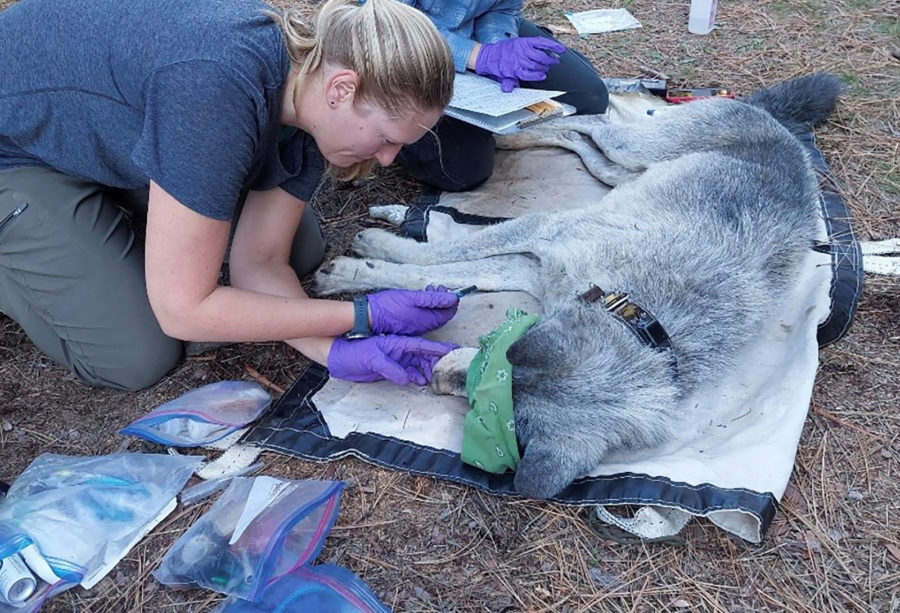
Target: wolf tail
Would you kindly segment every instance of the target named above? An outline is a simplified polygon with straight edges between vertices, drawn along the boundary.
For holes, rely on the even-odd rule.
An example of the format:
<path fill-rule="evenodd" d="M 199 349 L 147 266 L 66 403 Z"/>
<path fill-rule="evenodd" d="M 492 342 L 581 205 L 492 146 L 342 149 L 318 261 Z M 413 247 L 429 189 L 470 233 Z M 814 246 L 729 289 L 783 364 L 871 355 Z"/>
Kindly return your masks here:
<path fill-rule="evenodd" d="M 826 73 L 814 73 L 777 84 L 769 88 L 762 89 L 740 100 L 765 110 L 792 132 L 803 132 L 814 126 L 821 124 L 835 109 L 838 98 L 843 88 L 840 80 L 833 75 Z"/>

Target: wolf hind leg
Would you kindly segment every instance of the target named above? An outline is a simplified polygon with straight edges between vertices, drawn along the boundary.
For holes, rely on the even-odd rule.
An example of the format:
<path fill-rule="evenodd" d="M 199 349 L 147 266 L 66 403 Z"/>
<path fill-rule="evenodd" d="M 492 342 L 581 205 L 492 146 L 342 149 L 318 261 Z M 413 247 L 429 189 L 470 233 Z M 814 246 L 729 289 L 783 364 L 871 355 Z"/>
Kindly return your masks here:
<path fill-rule="evenodd" d="M 642 126 L 609 124 L 596 127 L 591 133 L 590 138 L 600 151 L 613 163 L 633 173 L 638 174 L 654 162 L 659 161 L 654 154 L 651 146 L 645 145 L 648 141 L 652 142 L 657 135 L 655 130 L 649 129 Z"/>
<path fill-rule="evenodd" d="M 611 124 L 599 125 L 592 130 L 591 139 L 610 159 L 632 170 L 644 169 L 650 164 L 674 159 L 686 154 L 707 151 L 716 151 L 733 145 L 737 142 L 758 143 L 766 142 L 772 137 L 772 124 L 776 122 L 764 111 L 738 101 L 720 98 L 712 98 L 670 107 L 652 120 L 638 124 Z"/>
<path fill-rule="evenodd" d="M 579 132 L 571 130 L 565 131 L 552 131 L 540 129 L 534 129 L 512 134 L 507 136 L 497 137 L 497 147 L 502 149 L 519 150 L 535 147 L 557 147 L 566 149 L 577 154 L 588 171 L 593 176 L 599 181 L 612 187 L 634 179 L 640 176 L 640 172 L 631 171 L 612 161 Z"/>
<path fill-rule="evenodd" d="M 428 285 L 443 285 L 449 288 L 457 288 L 477 284 L 480 291 L 523 291 L 536 295 L 540 265 L 524 255 L 506 255 L 472 261 L 433 265 L 402 264 L 379 260 L 339 257 L 322 266 L 313 278 L 317 295 L 327 295 L 368 291 L 385 288 L 412 289 L 421 289 Z"/>
<path fill-rule="evenodd" d="M 503 135 L 495 135 L 496 148 L 516 150 L 539 146 L 556 146 L 565 147 L 565 144 L 553 144 L 556 135 L 568 135 L 563 138 L 569 139 L 574 138 L 569 134 L 574 133 L 589 137 L 596 127 L 607 124 L 608 120 L 603 115 L 585 115 L 581 116 L 570 116 L 550 120 L 527 129 Z"/>
<path fill-rule="evenodd" d="M 457 239 L 435 243 L 420 243 L 412 239 L 403 238 L 381 229 L 365 229 L 358 233 L 351 244 L 352 251 L 361 256 L 394 262 L 420 264 L 424 265 L 466 261 L 513 253 L 536 253 L 535 248 L 540 247 L 542 242 L 554 240 L 560 232 L 560 224 L 568 223 L 563 216 L 557 215 L 536 214 L 524 216 L 487 226 L 477 231 Z"/>
<path fill-rule="evenodd" d="M 592 130 L 597 126 L 609 123 L 609 119 L 604 115 L 594 114 L 596 115 L 571 115 L 564 117 L 555 118 L 536 125 L 523 132 L 534 131 L 574 131 L 589 136 Z"/>

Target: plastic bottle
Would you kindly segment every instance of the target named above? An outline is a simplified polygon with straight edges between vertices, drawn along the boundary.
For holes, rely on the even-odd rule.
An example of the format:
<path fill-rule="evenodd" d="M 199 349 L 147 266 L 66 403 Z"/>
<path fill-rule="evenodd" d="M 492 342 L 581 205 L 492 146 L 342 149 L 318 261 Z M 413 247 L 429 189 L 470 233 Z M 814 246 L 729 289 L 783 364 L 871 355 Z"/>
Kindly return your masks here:
<path fill-rule="evenodd" d="M 690 33 L 703 35 L 708 34 L 713 28 L 715 24 L 717 5 L 717 0 L 691 0 L 688 28 Z"/>
<path fill-rule="evenodd" d="M 20 607 L 34 592 L 36 587 L 36 580 L 25 564 L 17 553 L 12 553 L 7 557 L 0 559 L 0 602 Z"/>

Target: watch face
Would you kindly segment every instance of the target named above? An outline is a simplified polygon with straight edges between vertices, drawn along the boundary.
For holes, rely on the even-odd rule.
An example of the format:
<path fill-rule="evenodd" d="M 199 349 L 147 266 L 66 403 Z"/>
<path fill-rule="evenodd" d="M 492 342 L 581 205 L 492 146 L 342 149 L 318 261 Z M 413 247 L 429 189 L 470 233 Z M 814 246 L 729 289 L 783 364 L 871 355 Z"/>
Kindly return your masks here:
<path fill-rule="evenodd" d="M 344 335 L 346 339 L 351 340 L 363 339 L 368 338 L 372 335 L 368 332 L 364 332 L 356 331 L 352 330 Z"/>

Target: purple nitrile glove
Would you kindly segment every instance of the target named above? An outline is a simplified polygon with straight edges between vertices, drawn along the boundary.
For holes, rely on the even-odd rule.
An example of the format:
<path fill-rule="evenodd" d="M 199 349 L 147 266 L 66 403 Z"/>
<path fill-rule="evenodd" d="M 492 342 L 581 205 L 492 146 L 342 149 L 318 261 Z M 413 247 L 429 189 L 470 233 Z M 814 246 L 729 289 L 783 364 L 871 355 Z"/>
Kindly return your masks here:
<path fill-rule="evenodd" d="M 545 79 L 550 68 L 559 63 L 559 58 L 551 54 L 559 54 L 566 51 L 566 47 L 554 40 L 542 37 L 519 37 L 504 39 L 493 43 L 483 44 L 476 59 L 475 72 L 481 75 L 488 76 L 498 79 L 504 92 L 512 91 L 518 85 L 518 81 L 539 81 Z"/>
<path fill-rule="evenodd" d="M 457 313 L 459 297 L 442 286 L 434 287 L 430 285 L 424 291 L 414 290 L 387 290 L 367 295 L 373 332 L 381 334 L 393 334 L 418 335 L 443 326 Z"/>
<path fill-rule="evenodd" d="M 501 90 L 503 93 L 507 93 L 511 92 L 519 86 L 519 80 L 515 78 L 501 78 L 500 81 Z"/>
<path fill-rule="evenodd" d="M 335 338 L 327 358 L 327 365 L 331 375 L 335 378 L 358 382 L 369 382 L 388 380 L 398 385 L 406 385 L 411 382 L 420 385 L 425 385 L 430 381 L 435 364 L 447 353 L 459 347 L 455 344 L 435 341 L 418 337 L 389 335 L 375 336 L 358 340 L 349 340 L 342 337 Z"/>

